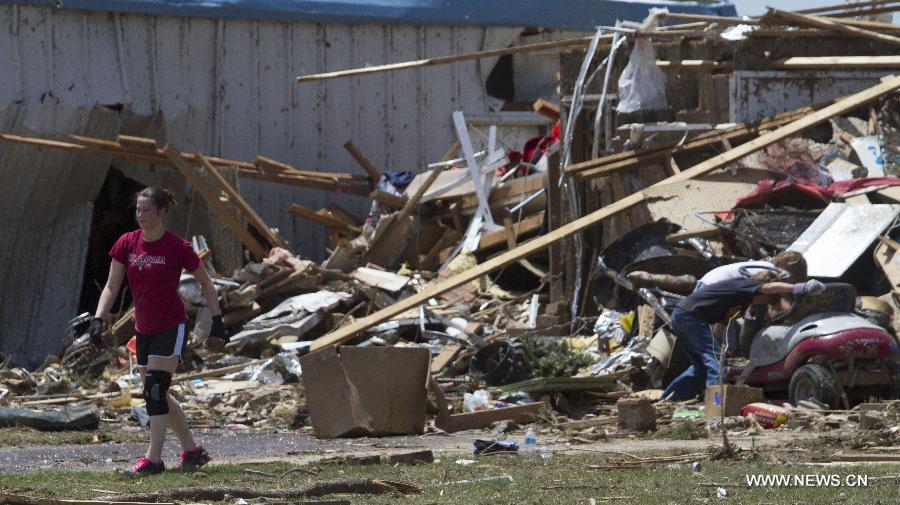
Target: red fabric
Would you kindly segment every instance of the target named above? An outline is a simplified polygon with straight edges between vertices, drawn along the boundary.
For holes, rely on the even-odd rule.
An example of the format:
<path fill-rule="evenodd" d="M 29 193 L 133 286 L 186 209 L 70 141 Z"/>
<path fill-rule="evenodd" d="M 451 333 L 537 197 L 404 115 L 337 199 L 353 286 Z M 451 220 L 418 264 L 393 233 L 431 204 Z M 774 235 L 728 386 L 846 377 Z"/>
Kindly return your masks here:
<path fill-rule="evenodd" d="M 509 162 L 504 166 L 497 170 L 497 175 L 500 176 L 504 174 L 509 170 L 517 166 L 521 162 L 532 163 L 541 158 L 536 153 L 544 154 L 550 146 L 559 141 L 560 133 L 560 125 L 558 121 L 548 135 L 533 137 L 527 140 L 523 148 L 522 152 L 515 150 L 508 150 L 507 155 Z M 530 167 L 524 167 L 517 172 L 516 176 L 525 176 L 531 173 Z"/>
<path fill-rule="evenodd" d="M 836 182 L 829 185 L 825 190 L 833 196 L 840 196 L 847 193 L 870 187 L 885 186 L 895 186 L 900 185 L 900 178 L 894 177 L 883 177 L 879 178 L 859 178 Z"/>
<path fill-rule="evenodd" d="M 168 231 L 158 240 L 151 242 L 144 241 L 142 230 L 138 229 L 121 236 L 110 250 L 110 256 L 116 261 L 126 266 L 126 273 L 135 308 L 135 328 L 137 332 L 147 335 L 155 334 L 187 320 L 187 315 L 177 290 L 182 269 L 193 272 L 200 267 L 201 261 L 189 243 Z"/>
<path fill-rule="evenodd" d="M 894 177 L 883 177 L 881 178 L 859 178 L 836 182 L 824 187 L 812 184 L 787 183 L 768 180 L 759 181 L 755 190 L 737 201 L 733 208 L 757 208 L 768 204 L 773 206 L 786 205 L 801 208 L 820 208 L 826 206 L 830 200 L 850 192 L 872 187 L 900 186 L 900 178 Z"/>

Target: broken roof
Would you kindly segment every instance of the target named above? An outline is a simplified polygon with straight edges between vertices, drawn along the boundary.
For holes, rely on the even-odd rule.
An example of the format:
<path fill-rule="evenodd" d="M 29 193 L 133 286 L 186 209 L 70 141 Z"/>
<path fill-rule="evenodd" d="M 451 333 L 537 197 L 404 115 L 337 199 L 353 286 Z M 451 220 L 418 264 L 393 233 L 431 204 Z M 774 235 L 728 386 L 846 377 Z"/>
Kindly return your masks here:
<path fill-rule="evenodd" d="M 593 30 L 596 25 L 612 24 L 618 19 L 643 19 L 651 7 L 665 7 L 674 12 L 728 16 L 736 15 L 735 7 L 728 1 L 699 2 L 689 1 L 554 0 L 494 0 L 487 2 L 480 0 L 315 0 L 65 0 L 22 0 L 18 1 L 0 0 L 0 4 L 44 5 L 60 8 L 177 16 L 341 23 L 391 23 L 459 25 L 532 26 L 578 30 Z"/>

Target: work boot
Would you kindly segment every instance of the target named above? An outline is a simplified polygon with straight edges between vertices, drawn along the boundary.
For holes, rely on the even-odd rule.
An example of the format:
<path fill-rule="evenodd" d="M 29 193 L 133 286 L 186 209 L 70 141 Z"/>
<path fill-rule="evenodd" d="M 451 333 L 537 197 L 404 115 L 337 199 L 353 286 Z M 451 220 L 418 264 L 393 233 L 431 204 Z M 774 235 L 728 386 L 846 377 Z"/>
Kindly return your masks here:
<path fill-rule="evenodd" d="M 187 471 L 192 471 L 197 469 L 209 462 L 212 458 L 206 450 L 201 446 L 199 445 L 191 451 L 185 451 L 180 454 L 181 469 Z"/>
<path fill-rule="evenodd" d="M 141 455 L 138 459 L 136 464 L 129 470 L 125 470 L 123 473 L 128 476 L 142 476 L 159 474 L 165 471 L 165 466 L 162 460 L 155 462 Z"/>

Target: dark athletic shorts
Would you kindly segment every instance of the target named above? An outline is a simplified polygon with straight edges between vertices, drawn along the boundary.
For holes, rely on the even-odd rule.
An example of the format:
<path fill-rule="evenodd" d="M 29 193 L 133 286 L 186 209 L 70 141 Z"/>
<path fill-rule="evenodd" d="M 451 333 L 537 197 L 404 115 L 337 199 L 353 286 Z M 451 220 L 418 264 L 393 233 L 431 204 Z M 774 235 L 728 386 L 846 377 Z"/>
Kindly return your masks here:
<path fill-rule="evenodd" d="M 182 323 L 156 334 L 147 335 L 136 332 L 136 350 L 138 367 L 146 367 L 148 364 L 148 356 L 164 357 L 181 356 L 184 349 L 186 337 L 186 323 Z"/>

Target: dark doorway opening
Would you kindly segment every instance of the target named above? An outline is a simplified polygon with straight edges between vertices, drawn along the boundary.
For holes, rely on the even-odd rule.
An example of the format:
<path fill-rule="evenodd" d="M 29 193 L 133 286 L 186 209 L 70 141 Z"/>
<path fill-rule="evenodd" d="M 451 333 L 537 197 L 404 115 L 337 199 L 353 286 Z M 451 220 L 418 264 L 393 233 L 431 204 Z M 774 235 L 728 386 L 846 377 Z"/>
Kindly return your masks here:
<path fill-rule="evenodd" d="M 108 253 L 116 241 L 123 233 L 136 229 L 137 225 L 134 217 L 136 193 L 145 188 L 143 184 L 127 177 L 114 167 L 110 167 L 103 185 L 94 203 L 90 235 L 79 305 L 79 313 L 88 312 L 93 314 L 97 307 L 101 293 L 107 279 L 111 260 Z M 131 305 L 131 297 L 124 282 L 119 295 L 111 311 L 116 312 Z"/>

